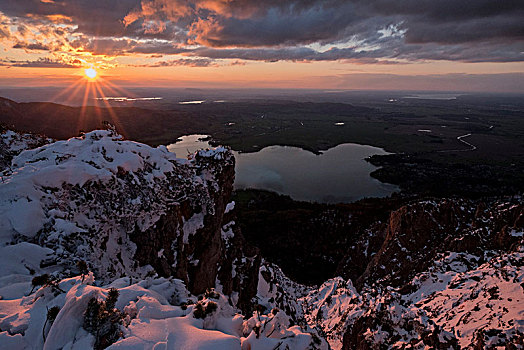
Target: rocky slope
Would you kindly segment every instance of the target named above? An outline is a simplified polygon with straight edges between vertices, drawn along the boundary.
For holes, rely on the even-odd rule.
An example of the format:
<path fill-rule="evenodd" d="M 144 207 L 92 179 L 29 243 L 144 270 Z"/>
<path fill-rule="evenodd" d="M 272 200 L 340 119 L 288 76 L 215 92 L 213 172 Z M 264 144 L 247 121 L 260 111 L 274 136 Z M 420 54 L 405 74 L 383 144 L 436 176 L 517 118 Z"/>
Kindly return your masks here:
<path fill-rule="evenodd" d="M 355 282 L 339 278 L 326 282 L 318 289 L 314 289 L 301 300 L 308 323 L 322 328 L 333 348 L 356 349 L 391 348 L 418 348 L 426 346 L 441 349 L 475 348 L 480 349 L 496 346 L 522 347 L 524 338 L 524 274 L 523 257 L 524 205 L 520 196 L 506 201 L 476 202 L 457 200 L 421 201 L 403 207 L 391 213 L 388 223 L 371 225 L 375 234 L 364 235 L 353 248 L 359 250 L 359 254 L 348 254 L 345 264 L 352 264 L 351 259 L 367 259 L 367 268 Z M 375 241 L 382 238 L 380 246 Z"/>
<path fill-rule="evenodd" d="M 361 246 L 369 248 L 363 258 L 367 260 L 366 270 L 356 281 L 357 288 L 378 281 L 382 284 L 397 287 L 404 285 L 417 273 L 427 270 L 438 253 L 450 251 L 467 253 L 483 256 L 485 252 L 506 252 L 512 250 L 521 241 L 520 237 L 512 234 L 512 230 L 524 227 L 524 205 L 520 197 L 509 200 L 485 202 L 460 199 L 448 199 L 419 201 L 402 207 L 392 212 L 385 225 L 376 225 L 372 227 L 373 234 L 371 239 L 382 238 L 381 245 L 374 244 L 368 246 L 368 239 L 365 235 L 360 242 Z M 347 266 L 352 261 L 344 261 Z M 351 260 L 351 252 L 347 257 Z"/>
<path fill-rule="evenodd" d="M 524 204 L 520 196 L 503 200 L 475 201 L 451 199 L 416 201 L 391 212 L 388 220 L 371 224 L 359 234 L 352 233 L 358 238 L 351 242 L 346 256 L 338 268 L 342 276 L 327 281 L 317 288 L 298 285 L 286 278 L 277 267 L 264 265 L 257 297 L 265 306 L 282 308 L 294 316 L 298 323 L 303 322 L 318 329 L 320 334 L 328 340 L 333 349 L 489 349 L 494 348 L 521 349 L 524 345 L 524 237 Z M 346 275 L 354 276 L 360 268 L 361 273 L 353 280 Z"/>
<path fill-rule="evenodd" d="M 2 231 L 0 236 L 3 244 L 31 243 L 52 249 L 54 253 L 48 256 L 45 265 L 60 264 L 64 271 L 72 268 L 79 259 L 85 260 L 98 278 L 108 281 L 123 276 L 140 278 L 152 270 L 163 276 L 173 275 L 184 280 L 192 291 L 199 293 L 214 285 L 222 250 L 221 230 L 223 214 L 232 189 L 234 174 L 234 158 L 225 148 L 199 152 L 190 160 L 178 159 L 164 147 L 154 149 L 144 145 L 124 140 L 112 130 L 90 132 L 79 138 L 61 141 L 23 152 L 12 159 L 11 166 L 4 174 L 1 188 L 0 212 Z"/>
<path fill-rule="evenodd" d="M 518 251 L 499 255 L 482 264 L 479 257 L 463 253 L 450 253 L 439 256 L 428 270 L 417 275 L 403 288 L 397 288 L 376 286 L 357 291 L 350 282 L 339 278 L 327 282 L 301 299 L 309 325 L 321 326 L 334 349 L 414 349 L 422 348 L 449 349 L 486 349 L 496 347 L 515 349 L 521 348 L 524 340 L 524 312 L 522 306 L 524 299 L 522 284 L 524 277 L 523 259 L 524 251 L 521 246 Z"/>
<path fill-rule="evenodd" d="M 301 328 L 282 311 L 255 309 L 252 317 L 242 318 L 237 311 L 252 312 L 257 291 L 259 270 L 262 260 L 257 249 L 246 243 L 235 224 L 234 203 L 229 203 L 234 177 L 234 157 L 226 148 L 198 151 L 187 159 L 180 159 L 163 147 L 156 148 L 124 140 L 113 129 L 90 132 L 80 137 L 58 142 L 4 130 L 0 135 L 3 162 L 8 165 L 3 171 L 0 186 L 0 348 L 18 349 L 105 348 L 112 343 L 115 348 L 157 347 L 192 348 L 273 348 L 279 345 L 296 349 L 326 348 L 327 344 L 305 325 Z M 106 307 L 111 293 L 120 295 L 116 308 Z M 98 316 L 87 322 L 88 314 Z"/>
<path fill-rule="evenodd" d="M 372 222 L 369 215 L 348 216 L 346 210 L 319 212 L 312 222 L 323 228 L 322 220 L 335 220 L 336 228 L 315 238 L 338 237 L 325 246 L 337 246 L 338 276 L 316 286 L 301 285 L 288 278 L 281 269 L 263 258 L 258 249 L 247 243 L 237 223 L 240 212 L 230 200 L 234 175 L 234 158 L 228 149 L 202 150 L 183 160 L 163 147 L 154 148 L 123 139 L 112 129 L 95 131 L 76 138 L 58 142 L 3 130 L 0 134 L 0 161 L 6 164 L 0 184 L 0 349 L 122 348 L 255 349 L 328 349 L 347 349 L 479 349 L 499 347 L 519 349 L 524 347 L 524 204 L 521 197 L 479 201 L 453 198 L 413 201 Z M 100 316 L 101 322 L 85 321 L 89 311 Z M 310 205 L 299 213 L 302 219 L 317 208 Z M 119 301 L 109 302 L 116 292 Z"/>

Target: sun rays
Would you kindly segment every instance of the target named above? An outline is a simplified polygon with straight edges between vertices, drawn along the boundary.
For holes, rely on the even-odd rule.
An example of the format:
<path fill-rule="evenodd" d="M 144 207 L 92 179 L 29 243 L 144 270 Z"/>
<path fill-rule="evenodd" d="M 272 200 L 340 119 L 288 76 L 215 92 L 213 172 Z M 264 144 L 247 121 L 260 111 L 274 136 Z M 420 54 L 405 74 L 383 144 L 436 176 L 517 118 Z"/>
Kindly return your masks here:
<path fill-rule="evenodd" d="M 112 96 L 121 96 L 134 97 L 134 94 L 113 84 L 106 78 L 94 67 L 81 68 L 80 77 L 69 86 L 65 88 L 52 98 L 53 102 L 59 99 L 64 99 L 62 103 L 66 104 L 74 104 L 81 98 L 80 114 L 77 124 L 77 131 L 84 132 L 94 128 L 102 128 L 105 120 L 114 125 L 119 133 L 126 135 L 125 127 L 117 113 L 117 109 L 112 106 L 110 100 Z"/>

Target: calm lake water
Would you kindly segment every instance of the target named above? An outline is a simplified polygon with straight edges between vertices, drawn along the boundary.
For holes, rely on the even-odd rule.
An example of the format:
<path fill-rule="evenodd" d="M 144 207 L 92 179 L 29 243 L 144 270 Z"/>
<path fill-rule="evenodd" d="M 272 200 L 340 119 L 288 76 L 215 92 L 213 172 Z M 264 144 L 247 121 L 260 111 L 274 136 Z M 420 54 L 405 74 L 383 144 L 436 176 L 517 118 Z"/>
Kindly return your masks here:
<path fill-rule="evenodd" d="M 376 154 L 389 154 L 382 149 L 376 147 L 348 143 L 339 145 L 326 151 L 319 155 L 295 147 L 279 146 L 271 146 L 254 153 L 242 153 L 234 152 L 236 160 L 236 168 L 235 189 L 252 188 L 269 190 L 288 195 L 297 200 L 314 201 L 327 203 L 352 202 L 365 197 L 385 197 L 398 190 L 397 186 L 383 183 L 370 177 L 370 173 L 378 168 L 363 160 L 367 157 Z M 207 141 L 200 141 L 208 135 L 189 135 L 181 138 L 179 142 L 166 146 L 169 150 L 176 153 L 177 157 L 183 158 L 199 149 L 211 147 Z"/>

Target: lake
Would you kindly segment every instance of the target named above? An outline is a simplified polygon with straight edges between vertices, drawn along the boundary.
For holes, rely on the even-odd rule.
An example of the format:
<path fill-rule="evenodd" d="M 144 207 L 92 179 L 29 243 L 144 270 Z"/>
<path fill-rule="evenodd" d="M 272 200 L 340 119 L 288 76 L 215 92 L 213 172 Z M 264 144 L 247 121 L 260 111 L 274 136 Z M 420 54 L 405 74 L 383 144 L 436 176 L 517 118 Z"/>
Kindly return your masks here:
<path fill-rule="evenodd" d="M 352 202 L 365 197 L 385 197 L 399 190 L 397 186 L 383 183 L 371 177 L 370 173 L 378 168 L 363 160 L 367 157 L 377 154 L 381 155 L 388 154 L 383 149 L 371 146 L 348 143 L 337 146 L 317 155 L 299 148 L 284 146 L 271 146 L 252 153 L 241 153 L 234 151 L 236 162 L 236 168 L 235 189 L 252 188 L 268 190 L 291 196 L 295 200 L 313 201 L 325 203 Z M 203 148 L 211 148 L 208 142 L 200 139 L 209 137 L 206 135 L 190 135 L 181 137 L 180 141 L 166 146 L 170 151 L 176 153 L 178 158 L 185 158 L 189 154 Z"/>

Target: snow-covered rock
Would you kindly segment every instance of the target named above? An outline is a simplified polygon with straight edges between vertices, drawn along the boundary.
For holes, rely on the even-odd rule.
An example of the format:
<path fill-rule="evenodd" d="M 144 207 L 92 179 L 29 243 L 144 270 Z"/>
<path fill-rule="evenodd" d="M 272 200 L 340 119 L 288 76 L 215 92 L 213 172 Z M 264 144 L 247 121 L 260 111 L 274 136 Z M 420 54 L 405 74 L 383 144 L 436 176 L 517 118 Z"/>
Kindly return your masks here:
<path fill-rule="evenodd" d="M 509 347 L 516 350 L 524 343 L 524 265 L 524 240 L 513 232 L 521 232 L 524 225 L 524 204 L 517 202 L 494 201 L 488 204 L 454 200 L 416 202 L 391 214 L 382 246 L 373 253 L 365 273 L 359 278 L 360 288 L 354 288 L 351 281 L 336 277 L 299 299 L 308 324 L 320 328 L 333 349 L 372 349 L 376 348 L 401 349 L 435 348 L 442 349 Z M 364 243 L 370 239 L 366 233 L 362 239 Z"/>
<path fill-rule="evenodd" d="M 205 297 L 197 302 L 195 297 L 191 297 L 182 280 L 170 278 L 150 278 L 134 283 L 128 278 L 121 278 L 108 285 L 96 286 L 91 274 L 89 278 L 76 277 L 65 279 L 59 282 L 60 291 L 54 291 L 50 285 L 42 287 L 30 295 L 11 300 L 0 300 L 0 349 L 83 349 L 92 348 L 96 340 L 96 335 L 85 330 L 84 324 L 89 301 L 93 298 L 103 301 L 107 300 L 110 287 L 119 291 L 116 305 L 121 320 L 119 326 L 122 336 L 107 349 L 273 349 L 280 344 L 285 348 L 300 350 L 313 349 L 328 349 L 318 336 L 296 326 L 290 326 L 289 318 L 283 311 L 275 311 L 265 314 L 255 312 L 251 318 L 245 319 L 230 305 L 227 297 L 214 291 L 207 293 Z M 56 306 L 60 310 L 53 321 L 46 320 L 48 310 Z M 199 308 L 204 311 L 196 312 Z"/>
<path fill-rule="evenodd" d="M 88 348 L 147 349 L 272 349 L 279 345 L 293 349 L 326 348 L 326 344 L 308 327 L 293 326 L 285 312 L 258 311 L 245 320 L 237 308 L 252 309 L 251 297 L 255 296 L 261 259 L 257 250 L 245 243 L 234 221 L 233 204 L 228 204 L 234 178 L 234 157 L 226 148 L 200 151 L 188 159 L 179 159 L 164 147 L 155 148 L 122 139 L 114 130 L 97 130 L 76 138 L 44 144 L 31 141 L 31 135 L 4 132 L 6 154 L 13 156 L 3 173 L 0 188 L 0 349 L 84 349 Z M 114 311 L 104 307 L 112 288 L 119 292 Z M 95 305 L 105 314 L 94 323 L 85 319 Z M 213 286 L 219 287 L 220 292 L 205 290 Z M 199 302 L 193 294 L 202 294 Z"/>
<path fill-rule="evenodd" d="M 85 260 L 98 278 L 109 281 L 122 276 L 141 277 L 154 270 L 160 274 L 177 276 L 189 284 L 190 289 L 199 292 L 214 284 L 217 264 L 222 252 L 220 233 L 222 217 L 232 189 L 234 158 L 227 149 L 221 148 L 198 153 L 190 160 L 178 159 L 163 146 L 153 148 L 143 144 L 124 140 L 112 130 L 100 130 L 90 132 L 80 137 L 59 141 L 23 151 L 12 159 L 10 167 L 3 173 L 0 185 L 0 250 L 11 244 L 26 248 L 28 243 L 51 249 L 43 265 L 56 266 L 55 270 L 66 274 L 74 271 L 77 260 Z M 19 143 L 12 140 L 21 139 L 6 131 L 4 139 L 9 140 L 15 151 L 20 151 Z M 206 262 L 187 267 L 188 256 L 194 261 Z M 212 249 L 202 249 L 208 242 L 217 242 Z"/>
<path fill-rule="evenodd" d="M 351 249 L 362 251 L 341 263 L 342 267 L 358 263 L 359 276 L 351 280 L 336 276 L 319 286 L 303 286 L 289 279 L 279 267 L 261 258 L 259 250 L 246 243 L 236 223 L 234 203 L 229 201 L 234 179 L 234 157 L 226 148 L 198 151 L 187 159 L 178 159 L 163 146 L 155 148 L 122 139 L 114 130 L 98 130 L 62 142 L 3 130 L 1 134 L 0 155 L 4 164 L 0 186 L 0 349 L 222 349 L 262 350 L 279 349 L 397 349 L 522 348 L 524 341 L 524 250 L 523 246 L 524 206 L 520 201 L 493 201 L 487 205 L 465 200 L 420 201 L 393 211 L 387 223 L 374 223 L 358 236 Z"/>

